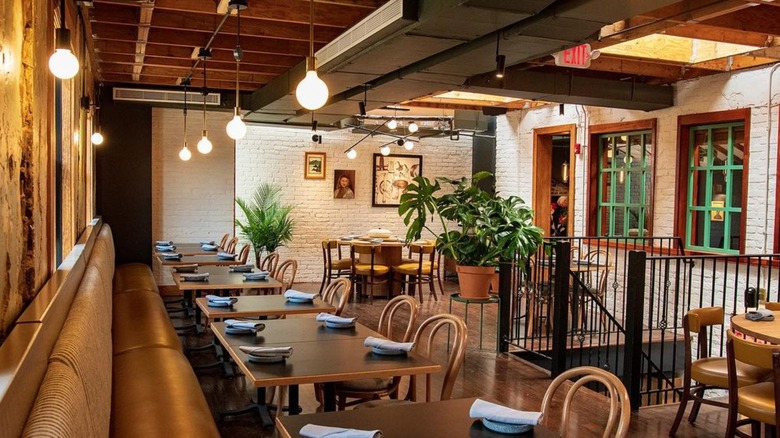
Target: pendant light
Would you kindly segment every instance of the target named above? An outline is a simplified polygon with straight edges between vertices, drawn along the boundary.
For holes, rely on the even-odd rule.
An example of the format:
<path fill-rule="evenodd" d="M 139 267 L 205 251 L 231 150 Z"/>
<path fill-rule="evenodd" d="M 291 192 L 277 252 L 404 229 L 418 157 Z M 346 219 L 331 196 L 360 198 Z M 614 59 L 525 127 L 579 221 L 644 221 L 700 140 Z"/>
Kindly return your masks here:
<path fill-rule="evenodd" d="M 79 61 L 73 53 L 71 47 L 70 31 L 66 27 L 65 23 L 66 21 L 65 0 L 60 0 L 60 26 L 56 32 L 56 47 L 55 52 L 49 57 L 49 67 L 51 72 L 59 79 L 71 79 L 78 73 L 79 67 Z"/>
<path fill-rule="evenodd" d="M 309 110 L 315 110 L 320 108 L 327 102 L 329 95 L 329 91 L 327 85 L 318 77 L 316 69 L 316 60 L 314 56 L 314 0 L 310 0 L 310 53 L 306 60 L 307 68 L 306 76 L 298 85 L 296 89 L 296 98 L 299 104 Z"/>
<path fill-rule="evenodd" d="M 393 130 L 394 130 L 397 128 L 398 124 L 397 119 L 396 121 L 395 117 L 397 117 L 397 109 L 394 109 L 394 118 L 389 121 L 387 124 L 388 129 Z"/>
<path fill-rule="evenodd" d="M 237 14 L 237 40 L 236 47 L 232 53 L 236 62 L 236 96 L 235 113 L 233 119 L 226 125 L 226 131 L 229 137 L 235 140 L 239 140 L 245 136 L 247 131 L 246 125 L 243 121 L 240 114 L 239 74 L 240 70 L 240 62 L 243 57 L 243 52 L 240 43 L 240 26 L 241 22 L 240 15 L 240 11 L 248 7 L 247 0 L 229 0 L 228 9 L 235 9 Z"/>
<path fill-rule="evenodd" d="M 182 85 L 184 85 L 184 144 L 182 148 L 179 153 L 179 158 L 183 161 L 187 161 L 191 159 L 192 155 L 191 151 L 187 148 L 187 87 L 190 83 L 189 78 L 185 78 L 182 82 Z"/>
<path fill-rule="evenodd" d="M 387 156 L 390 154 L 391 150 L 389 146 L 387 145 L 385 145 L 380 148 L 380 152 L 383 156 Z"/>
<path fill-rule="evenodd" d="M 352 148 L 348 150 L 346 154 L 347 158 L 351 159 L 355 159 L 357 157 L 357 153 L 354 148 Z"/>
<path fill-rule="evenodd" d="M 499 50 L 499 46 L 501 37 L 501 33 L 497 34 L 496 51 L 496 64 L 495 77 L 498 79 L 503 79 L 505 75 L 506 65 L 506 55 L 500 54 Z"/>
<path fill-rule="evenodd" d="M 419 126 L 413 121 L 408 124 L 407 128 L 410 133 L 415 133 L 419 130 Z"/>
<path fill-rule="evenodd" d="M 96 127 L 91 137 L 91 140 L 94 145 L 101 145 L 104 141 L 104 137 L 101 132 L 100 125 L 100 120 L 99 116 L 101 95 L 103 85 L 101 82 L 99 85 L 94 107 L 95 110 L 94 123 Z"/>
<path fill-rule="evenodd" d="M 203 86 L 202 90 L 203 100 L 203 124 L 202 137 L 197 146 L 198 151 L 203 154 L 207 154 L 211 152 L 213 148 L 212 142 L 208 139 L 208 132 L 206 129 L 206 98 L 209 92 L 207 87 L 206 72 L 206 60 L 211 57 L 210 50 L 203 48 L 199 53 L 199 57 L 201 57 L 203 64 Z"/>
<path fill-rule="evenodd" d="M 406 140 L 403 145 L 405 149 L 409 151 L 413 150 L 414 146 L 414 143 L 410 140 Z"/>

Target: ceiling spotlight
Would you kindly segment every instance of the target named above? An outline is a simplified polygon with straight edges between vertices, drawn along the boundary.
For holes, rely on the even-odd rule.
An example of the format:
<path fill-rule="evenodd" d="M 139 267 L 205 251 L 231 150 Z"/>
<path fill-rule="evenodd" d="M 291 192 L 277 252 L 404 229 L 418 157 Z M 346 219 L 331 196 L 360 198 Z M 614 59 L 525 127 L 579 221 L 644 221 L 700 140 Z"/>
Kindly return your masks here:
<path fill-rule="evenodd" d="M 399 146 L 403 146 L 404 144 L 404 140 L 402 139 L 398 139 L 396 142 L 397 145 Z"/>
<path fill-rule="evenodd" d="M 383 156 L 387 156 L 390 154 L 391 150 L 389 146 L 387 145 L 380 147 L 380 152 Z"/>
<path fill-rule="evenodd" d="M 359 113 L 361 116 L 365 116 L 367 114 L 366 111 L 366 103 L 362 101 L 357 103 L 359 104 Z"/>
<path fill-rule="evenodd" d="M 394 130 L 397 128 L 398 124 L 398 123 L 395 119 L 391 119 L 387 124 L 387 126 L 390 130 Z"/>
<path fill-rule="evenodd" d="M 408 130 L 410 133 L 414 133 L 418 131 L 419 129 L 418 125 L 414 122 L 410 122 L 408 126 Z"/>
<path fill-rule="evenodd" d="M 406 150 L 410 151 L 414 148 L 414 144 L 412 141 L 408 140 L 406 140 L 403 145 Z"/>
<path fill-rule="evenodd" d="M 350 149 L 346 154 L 349 159 L 354 159 L 357 157 L 357 153 L 354 149 Z"/>
<path fill-rule="evenodd" d="M 497 55 L 496 60 L 496 69 L 495 76 L 500 79 L 504 78 L 505 74 L 505 67 L 506 59 L 505 55 Z"/>

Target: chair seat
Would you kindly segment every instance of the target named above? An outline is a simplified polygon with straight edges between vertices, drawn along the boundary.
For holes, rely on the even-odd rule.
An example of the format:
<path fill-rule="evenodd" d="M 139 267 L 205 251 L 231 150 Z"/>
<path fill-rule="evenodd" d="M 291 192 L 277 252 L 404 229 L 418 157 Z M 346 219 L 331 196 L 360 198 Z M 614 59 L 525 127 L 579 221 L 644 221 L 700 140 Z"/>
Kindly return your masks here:
<path fill-rule="evenodd" d="M 403 264 L 393 266 L 393 271 L 400 274 L 407 275 L 417 275 L 418 273 L 419 263 L 415 261 L 411 263 L 401 263 Z M 431 262 L 422 262 L 421 273 L 427 275 L 431 273 Z"/>
<path fill-rule="evenodd" d="M 377 400 L 373 400 L 357 405 L 355 409 L 369 408 L 388 407 L 405 405 L 414 404 L 415 402 L 410 401 L 406 400 L 390 399 L 381 399 Z"/>
<path fill-rule="evenodd" d="M 338 382 L 336 386 L 337 393 L 339 390 L 350 391 L 368 392 L 375 391 L 380 391 L 389 388 L 393 382 L 393 378 L 368 378 L 366 379 L 361 379 Z"/>
<path fill-rule="evenodd" d="M 402 264 L 405 264 L 412 263 L 416 265 L 418 262 L 418 260 L 414 259 L 406 258 L 402 258 Z M 433 267 L 436 271 L 437 270 L 439 265 L 438 262 L 434 261 L 433 263 Z M 423 262 L 426 263 L 431 263 L 429 262 Z"/>
<path fill-rule="evenodd" d="M 330 270 L 343 270 L 350 269 L 351 265 L 351 260 L 347 258 L 343 259 L 333 260 L 331 266 Z"/>
<path fill-rule="evenodd" d="M 692 363 L 691 371 L 691 375 L 694 380 L 702 384 L 723 388 L 728 388 L 728 368 L 726 358 L 716 357 L 710 357 L 697 360 Z M 738 383 L 740 387 L 757 383 L 765 380 L 771 371 L 766 369 L 757 367 L 739 362 L 737 362 L 737 375 Z"/>
<path fill-rule="evenodd" d="M 354 270 L 357 275 L 365 275 L 367 276 L 372 274 L 372 268 L 371 264 L 355 264 Z M 390 269 L 388 266 L 375 264 L 373 267 L 373 275 L 384 275 L 389 273 Z"/>
<path fill-rule="evenodd" d="M 775 425 L 775 413 L 774 382 L 763 382 L 757 384 L 740 387 L 738 397 L 738 413 L 763 423 Z"/>

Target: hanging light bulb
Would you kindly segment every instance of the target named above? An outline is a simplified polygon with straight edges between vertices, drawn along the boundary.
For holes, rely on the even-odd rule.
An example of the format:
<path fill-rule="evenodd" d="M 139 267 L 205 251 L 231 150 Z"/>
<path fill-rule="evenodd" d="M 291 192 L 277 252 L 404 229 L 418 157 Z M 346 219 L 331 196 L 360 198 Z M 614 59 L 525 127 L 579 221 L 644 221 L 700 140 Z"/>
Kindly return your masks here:
<path fill-rule="evenodd" d="M 406 140 L 403 145 L 405 149 L 409 151 L 413 150 L 414 146 L 414 144 L 412 141 L 408 140 Z"/>
<path fill-rule="evenodd" d="M 203 124 L 202 137 L 197 146 L 198 151 L 203 154 L 207 154 L 211 152 L 213 148 L 212 142 L 208 139 L 208 132 L 206 129 L 206 98 L 209 92 L 206 83 L 206 50 L 203 50 L 203 55 L 201 58 L 203 61 L 203 87 L 202 91 L 203 99 Z M 208 53 L 208 57 L 210 57 L 210 50 Z"/>
<path fill-rule="evenodd" d="M 190 85 L 190 79 L 191 78 L 187 77 L 182 80 L 182 84 L 184 87 L 184 107 L 183 111 L 184 117 L 184 144 L 178 155 L 182 161 L 187 161 L 191 159 L 192 155 L 191 151 L 188 149 L 187 144 L 187 86 Z"/>
<path fill-rule="evenodd" d="M 91 140 L 94 145 L 100 145 L 103 143 L 104 139 L 103 135 L 98 131 L 99 132 L 94 132 L 91 137 Z"/>
<path fill-rule="evenodd" d="M 320 108 L 327 102 L 329 95 L 329 91 L 327 85 L 318 77 L 316 69 L 316 60 L 314 56 L 314 20 L 313 16 L 314 12 L 314 0 L 310 0 L 310 53 L 307 59 L 307 72 L 305 78 L 300 82 L 296 88 L 296 97 L 299 103 L 305 108 L 309 110 L 315 110 Z"/>
<path fill-rule="evenodd" d="M 69 79 L 73 77 L 78 73 L 79 67 L 79 61 L 72 52 L 71 47 L 70 31 L 65 26 L 66 15 L 65 8 L 65 0 L 60 0 L 60 26 L 56 32 L 56 47 L 55 52 L 49 57 L 49 66 L 50 70 L 57 78 L 64 79 Z"/>
<path fill-rule="evenodd" d="M 349 159 L 355 159 L 357 156 L 357 152 L 353 149 L 349 149 L 346 154 Z"/>
<path fill-rule="evenodd" d="M 236 99 L 235 114 L 232 120 L 226 125 L 226 131 L 229 137 L 235 140 L 239 140 L 245 136 L 247 131 L 246 125 L 243 121 L 240 114 L 239 74 L 240 70 L 240 62 L 243 57 L 243 52 L 240 45 L 240 27 L 241 21 L 240 14 L 241 10 L 246 9 L 248 5 L 246 0 L 229 0 L 228 9 L 235 9 L 237 14 L 237 31 L 236 35 L 237 39 L 236 47 L 232 53 L 236 62 Z"/>
<path fill-rule="evenodd" d="M 236 114 L 232 120 L 227 124 L 226 129 L 227 133 L 229 137 L 235 140 L 239 140 L 245 136 L 247 131 L 247 127 L 241 118 L 239 114 Z M 235 109 L 238 110 L 238 108 Z"/>
<path fill-rule="evenodd" d="M 414 122 L 410 122 L 408 126 L 408 131 L 411 133 L 415 133 L 419 130 L 419 126 Z"/>
<path fill-rule="evenodd" d="M 563 182 L 566 183 L 569 181 L 569 163 L 565 160 L 562 165 L 562 173 L 561 177 Z"/>
<path fill-rule="evenodd" d="M 395 119 L 391 119 L 387 124 L 387 126 L 390 130 L 394 130 L 397 128 L 398 124 L 398 123 Z"/>
<path fill-rule="evenodd" d="M 188 149 L 186 141 L 185 142 L 183 147 L 180 151 L 179 154 L 179 158 L 183 161 L 187 161 L 191 159 L 192 155 L 191 151 Z"/>
<path fill-rule="evenodd" d="M 213 145 L 207 136 L 207 131 L 203 129 L 203 135 L 200 141 L 198 142 L 197 147 L 198 151 L 203 154 L 207 154 L 211 152 L 213 148 Z"/>
<path fill-rule="evenodd" d="M 99 118 L 100 105 L 103 83 L 100 83 L 97 92 L 96 101 L 94 106 L 95 110 L 95 123 L 96 127 L 94 132 L 91 137 L 92 144 L 97 145 L 101 145 L 104 141 L 104 137 L 101 132 L 100 117 Z"/>
<path fill-rule="evenodd" d="M 391 150 L 389 146 L 387 145 L 380 147 L 380 153 L 384 156 L 386 156 L 390 154 Z"/>

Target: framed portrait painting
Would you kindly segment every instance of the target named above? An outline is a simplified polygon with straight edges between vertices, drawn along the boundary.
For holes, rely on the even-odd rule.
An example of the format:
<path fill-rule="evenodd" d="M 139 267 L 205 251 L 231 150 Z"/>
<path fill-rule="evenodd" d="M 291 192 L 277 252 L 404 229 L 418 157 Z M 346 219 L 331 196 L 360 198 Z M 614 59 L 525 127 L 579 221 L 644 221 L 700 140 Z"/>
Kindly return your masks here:
<path fill-rule="evenodd" d="M 355 199 L 355 170 L 340 170 L 338 169 L 334 171 L 334 199 Z"/>
<path fill-rule="evenodd" d="M 326 175 L 326 153 L 322 152 L 305 152 L 305 162 L 304 175 L 305 179 L 325 179 Z"/>
<path fill-rule="evenodd" d="M 372 205 L 380 207 L 397 207 L 400 203 L 400 198 L 414 178 L 422 174 L 422 155 L 390 155 L 384 156 L 380 154 L 374 154 L 373 159 L 373 182 Z"/>

